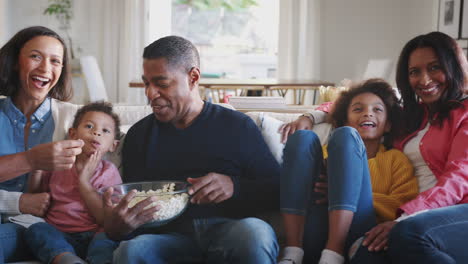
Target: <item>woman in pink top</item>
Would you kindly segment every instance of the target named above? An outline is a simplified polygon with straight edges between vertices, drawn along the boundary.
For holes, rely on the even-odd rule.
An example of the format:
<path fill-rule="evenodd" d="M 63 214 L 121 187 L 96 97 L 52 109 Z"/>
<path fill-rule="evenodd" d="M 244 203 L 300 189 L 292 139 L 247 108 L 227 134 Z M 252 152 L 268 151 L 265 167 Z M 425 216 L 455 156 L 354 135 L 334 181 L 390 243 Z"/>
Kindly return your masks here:
<path fill-rule="evenodd" d="M 433 32 L 428 34 L 419 36 L 409 41 L 402 50 L 397 67 L 397 85 L 402 95 L 404 115 L 402 140 L 396 143 L 396 147 L 404 152 L 415 166 L 415 175 L 419 180 L 420 193 L 415 199 L 401 206 L 399 219 L 381 224 L 368 233 L 362 244 L 372 251 L 377 251 L 387 248 L 393 263 L 468 263 L 468 252 L 465 244 L 468 233 L 468 103 L 467 97 L 468 67 L 466 58 L 462 50 L 452 38 L 441 32 Z"/>

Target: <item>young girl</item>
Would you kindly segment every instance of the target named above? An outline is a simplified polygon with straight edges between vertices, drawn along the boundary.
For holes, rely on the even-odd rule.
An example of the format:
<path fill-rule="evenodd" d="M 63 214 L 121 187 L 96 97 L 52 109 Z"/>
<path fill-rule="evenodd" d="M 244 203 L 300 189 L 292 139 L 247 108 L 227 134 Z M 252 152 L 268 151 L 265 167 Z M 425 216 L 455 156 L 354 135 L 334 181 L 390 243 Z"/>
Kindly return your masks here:
<path fill-rule="evenodd" d="M 26 240 L 33 254 L 43 263 L 84 263 L 80 258 L 86 258 L 88 245 L 93 238 L 96 232 L 100 231 L 103 220 L 102 199 L 95 189 L 122 183 L 118 170 L 111 162 L 100 159 L 104 154 L 115 149 L 118 143 L 119 128 L 120 122 L 118 116 L 113 112 L 111 103 L 97 102 L 83 106 L 76 114 L 73 126 L 69 131 L 69 138 L 84 140 L 83 152 L 78 156 L 73 168 L 64 171 L 46 172 L 35 173 L 30 179 L 29 184 L 30 191 L 35 192 L 43 191 L 49 193 L 51 197 L 51 204 L 45 217 L 46 223 L 37 223 L 29 227 L 25 233 Z"/>
<path fill-rule="evenodd" d="M 402 152 L 394 149 L 388 150 L 395 132 L 399 110 L 396 97 L 390 85 L 381 79 L 370 79 L 342 93 L 335 103 L 329 118 L 335 129 L 330 138 L 328 146 L 324 146 L 323 151 L 318 138 L 312 131 L 299 130 L 289 137 L 284 152 L 284 160 L 281 179 L 281 207 L 286 233 L 286 246 L 283 258 L 280 263 L 302 263 L 303 254 L 305 263 L 325 263 L 343 263 L 351 244 L 358 238 L 362 236 L 379 222 L 396 218 L 397 207 L 416 196 L 418 192 L 417 182 L 413 175 L 413 168 Z M 326 183 L 319 179 L 323 165 L 324 157 L 327 161 L 328 189 Z M 318 203 L 328 191 L 328 213 L 326 205 Z"/>

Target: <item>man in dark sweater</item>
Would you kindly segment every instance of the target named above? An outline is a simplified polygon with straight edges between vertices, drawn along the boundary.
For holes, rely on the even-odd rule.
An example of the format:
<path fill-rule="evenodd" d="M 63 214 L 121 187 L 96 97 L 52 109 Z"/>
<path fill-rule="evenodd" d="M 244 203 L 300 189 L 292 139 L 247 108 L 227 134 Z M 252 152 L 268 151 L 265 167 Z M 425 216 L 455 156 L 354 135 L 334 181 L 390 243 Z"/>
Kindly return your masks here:
<path fill-rule="evenodd" d="M 127 208 L 128 203 L 135 194 L 130 192 L 115 208 L 110 204 L 110 191 L 104 195 L 106 215 L 104 226 L 107 236 L 115 240 L 130 239 L 122 242 L 114 254 L 114 263 L 171 263 L 203 261 L 210 263 L 276 263 L 278 247 L 274 232 L 268 224 L 252 216 L 264 210 L 279 209 L 279 166 L 269 150 L 254 122 L 244 114 L 203 101 L 199 95 L 198 84 L 200 76 L 198 52 L 192 43 L 180 37 L 170 36 L 155 41 L 144 49 L 143 78 L 146 94 L 154 112 L 137 123 L 128 131 L 123 148 L 124 181 L 182 180 L 190 182 L 191 205 L 183 215 L 167 225 L 149 230 L 136 229 L 142 224 L 150 220 L 157 208 L 142 209 L 152 203 L 151 197 L 131 209 Z"/>

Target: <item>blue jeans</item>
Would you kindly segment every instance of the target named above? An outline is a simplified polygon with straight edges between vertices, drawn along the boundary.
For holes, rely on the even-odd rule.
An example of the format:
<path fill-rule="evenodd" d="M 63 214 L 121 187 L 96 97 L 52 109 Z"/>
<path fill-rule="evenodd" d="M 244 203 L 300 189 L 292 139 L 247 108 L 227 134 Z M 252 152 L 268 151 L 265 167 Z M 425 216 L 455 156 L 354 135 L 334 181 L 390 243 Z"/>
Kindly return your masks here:
<path fill-rule="evenodd" d="M 34 255 L 43 263 L 51 263 L 54 258 L 58 255 L 65 252 L 70 252 L 78 256 L 83 259 L 86 259 L 88 246 L 93 238 L 95 233 L 93 232 L 88 232 L 66 233 L 60 231 L 48 223 L 41 222 L 32 225 L 25 231 L 25 239 Z"/>
<path fill-rule="evenodd" d="M 170 233 L 162 234 L 147 234 L 139 235 L 132 239 L 121 242 L 119 247 L 114 253 L 114 263 L 195 263 L 203 261 L 205 263 L 276 263 L 276 259 L 278 252 L 278 246 L 274 232 L 268 224 L 257 218 L 232 219 L 220 218 L 193 219 L 193 234 Z"/>
<path fill-rule="evenodd" d="M 350 127 L 342 127 L 334 130 L 329 140 L 327 168 L 328 182 L 328 205 L 319 205 L 315 203 L 320 194 L 313 192 L 313 187 L 322 169 L 323 154 L 319 139 L 313 131 L 299 130 L 289 137 L 284 150 L 283 163 L 281 174 L 281 196 L 280 209 L 282 213 L 305 215 L 306 219 L 303 242 L 304 254 L 304 263 L 317 263 L 324 248 L 328 237 L 328 210 L 349 210 L 355 213 L 347 238 L 346 251 L 353 242 L 377 224 L 372 199 L 372 191 L 366 151 L 363 141 L 357 131 Z M 358 263 L 366 263 L 366 256 L 360 258 Z"/>
<path fill-rule="evenodd" d="M 27 260 L 33 258 L 25 241 L 23 237 L 24 231 L 27 229 L 22 226 L 12 223 L 7 223 L 3 224 L 0 224 L 0 263 L 22 261 Z"/>
<path fill-rule="evenodd" d="M 436 263 L 440 264 L 451 263 L 468 263 L 468 249 L 467 245 L 468 231 L 468 203 L 451 206 L 432 210 L 415 216 L 402 221 L 395 225 L 390 234 L 389 243 L 389 254 L 393 263 L 409 263 L 413 264 L 424 263 Z"/>
<path fill-rule="evenodd" d="M 113 253 L 115 249 L 119 246 L 119 242 L 114 241 L 108 238 L 105 233 L 101 232 L 96 234 L 89 244 L 87 253 L 87 257 L 86 261 L 90 264 L 111 264 L 113 260 Z"/>

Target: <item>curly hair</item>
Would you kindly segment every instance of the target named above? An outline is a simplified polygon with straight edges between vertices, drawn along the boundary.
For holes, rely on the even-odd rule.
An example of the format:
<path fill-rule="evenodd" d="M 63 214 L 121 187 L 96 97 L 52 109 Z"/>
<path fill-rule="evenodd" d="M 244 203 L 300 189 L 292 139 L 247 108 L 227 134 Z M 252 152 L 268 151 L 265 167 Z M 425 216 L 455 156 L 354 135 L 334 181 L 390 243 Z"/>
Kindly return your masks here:
<path fill-rule="evenodd" d="M 104 113 L 108 115 L 113 119 L 115 126 L 115 139 L 120 139 L 121 134 L 120 127 L 120 119 L 118 115 L 113 111 L 113 107 L 111 103 L 102 101 L 97 101 L 85 105 L 82 107 L 76 112 L 72 126 L 73 128 L 77 129 L 82 120 L 82 119 L 86 113 L 91 112 L 100 112 Z"/>
<path fill-rule="evenodd" d="M 409 134 L 417 130 L 420 126 L 423 120 L 424 110 L 420 104 L 420 99 L 416 94 L 410 84 L 409 79 L 409 59 L 414 50 L 421 48 L 432 48 L 437 56 L 439 62 L 446 77 L 446 89 L 437 103 L 438 113 L 435 124 L 441 125 L 443 120 L 449 117 L 449 112 L 455 108 L 464 106 L 460 103 L 464 97 L 464 93 L 467 86 L 467 70 L 466 59 L 462 58 L 464 55 L 462 50 L 454 39 L 447 35 L 441 32 L 432 32 L 427 34 L 418 36 L 412 39 L 406 44 L 402 50 L 397 64 L 396 77 L 397 86 L 402 96 L 402 102 L 404 115 L 403 119 L 405 134 Z"/>
<path fill-rule="evenodd" d="M 401 109 L 396 95 L 391 85 L 382 79 L 375 78 L 373 79 L 369 79 L 354 85 L 347 91 L 343 91 L 334 103 L 331 111 L 328 117 L 328 122 L 332 124 L 336 128 L 344 126 L 348 123 L 348 110 L 353 98 L 364 93 L 372 93 L 379 97 L 383 102 L 387 110 L 387 121 L 389 121 L 391 125 L 390 132 L 384 134 L 384 144 L 389 150 L 392 146 L 393 140 L 400 135 L 399 119 L 401 118 Z"/>
<path fill-rule="evenodd" d="M 43 36 L 51 37 L 56 39 L 63 45 L 63 65 L 61 74 L 57 83 L 49 92 L 49 97 L 64 101 L 68 101 L 72 98 L 72 94 L 70 68 L 67 49 L 65 42 L 56 32 L 48 28 L 40 26 L 34 26 L 32 27 L 25 28 L 15 34 L 0 50 L 0 95 L 11 96 L 15 96 L 21 86 L 17 67 L 19 60 L 19 55 L 21 50 L 27 42 L 36 37 Z"/>

